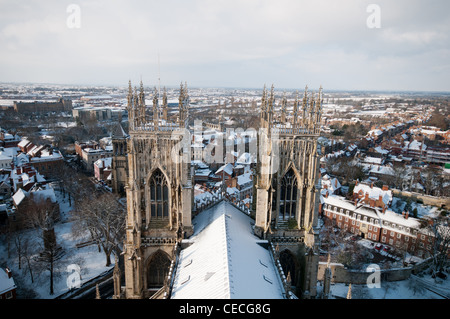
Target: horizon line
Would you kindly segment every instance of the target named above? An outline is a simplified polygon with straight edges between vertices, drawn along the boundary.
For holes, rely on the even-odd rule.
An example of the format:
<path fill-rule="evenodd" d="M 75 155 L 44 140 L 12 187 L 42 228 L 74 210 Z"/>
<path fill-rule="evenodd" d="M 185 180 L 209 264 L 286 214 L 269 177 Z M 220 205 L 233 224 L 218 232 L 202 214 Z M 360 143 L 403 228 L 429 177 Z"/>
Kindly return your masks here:
<path fill-rule="evenodd" d="M 399 89 L 329 89 L 322 88 L 324 92 L 363 92 L 386 93 L 439 93 L 450 94 L 450 90 L 445 91 L 443 90 L 431 90 Z M 55 85 L 68 86 L 103 87 L 122 87 L 122 85 L 116 84 L 102 84 L 86 83 L 82 84 L 78 83 L 67 83 L 45 82 L 26 82 L 28 81 L 21 82 L 13 81 L 9 82 L 5 81 L 0 81 L 0 84 L 25 85 Z M 200 89 L 204 88 L 211 89 L 217 88 L 218 89 L 238 89 L 259 90 L 264 87 L 263 83 L 261 87 L 241 86 L 190 86 L 190 88 Z M 282 87 L 276 88 L 274 85 L 274 90 L 277 91 L 287 90 L 292 91 L 299 90 L 298 88 L 294 88 Z M 178 88 L 178 85 L 164 85 L 164 87 L 169 88 Z M 128 88 L 128 80 L 123 86 L 124 88 Z M 147 87 L 152 87 L 152 85 L 147 85 Z M 308 87 L 310 89 L 314 89 L 312 88 Z"/>

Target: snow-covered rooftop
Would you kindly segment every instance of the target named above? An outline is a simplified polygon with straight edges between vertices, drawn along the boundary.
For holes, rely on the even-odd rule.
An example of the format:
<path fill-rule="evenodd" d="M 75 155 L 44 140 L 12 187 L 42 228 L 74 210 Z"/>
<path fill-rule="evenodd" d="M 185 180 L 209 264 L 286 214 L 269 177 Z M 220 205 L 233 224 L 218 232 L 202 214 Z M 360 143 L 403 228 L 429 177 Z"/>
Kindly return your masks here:
<path fill-rule="evenodd" d="M 26 192 L 22 189 L 21 188 L 12 196 L 14 204 L 17 206 L 21 203 L 26 196 Z"/>
<path fill-rule="evenodd" d="M 386 204 L 388 204 L 392 201 L 393 197 L 392 192 L 391 190 L 384 190 L 378 187 L 367 185 L 359 182 L 357 186 L 356 184 L 353 191 L 354 195 L 356 193 L 364 195 L 368 193 L 368 197 L 372 199 L 377 200 L 381 197 L 383 202 Z"/>
<path fill-rule="evenodd" d="M 112 163 L 112 157 L 107 157 L 109 158 L 103 158 L 99 159 L 93 163 L 93 164 L 99 168 L 104 168 L 111 167 Z"/>
<path fill-rule="evenodd" d="M 236 164 L 244 164 L 248 165 L 249 164 L 256 163 L 256 158 L 251 154 L 246 152 L 239 156 L 240 157 L 236 160 Z"/>
<path fill-rule="evenodd" d="M 382 158 L 372 157 L 368 156 L 364 158 L 364 161 L 365 163 L 380 164 L 382 163 Z"/>
<path fill-rule="evenodd" d="M 12 290 L 12 289 L 16 288 L 16 286 L 13 277 L 9 278 L 7 273 L 2 269 L 0 269 L 0 295 L 7 292 Z"/>
<path fill-rule="evenodd" d="M 260 240 L 253 233 L 250 217 L 241 212 L 226 201 L 222 201 L 215 206 L 199 214 L 194 220 L 195 232 L 189 240 L 192 244 L 181 251 L 172 291 L 172 299 L 283 299 L 283 287 L 269 251 L 259 244 Z"/>
<path fill-rule="evenodd" d="M 416 140 L 413 140 L 413 141 L 405 143 L 405 149 L 414 150 L 426 150 L 427 148 L 428 147 L 424 144 Z"/>
<path fill-rule="evenodd" d="M 252 181 L 252 173 L 247 173 L 237 176 L 237 182 L 239 185 L 243 185 Z"/>
<path fill-rule="evenodd" d="M 224 171 L 226 174 L 231 175 L 232 175 L 233 171 L 233 165 L 230 163 L 228 163 L 222 166 L 217 170 L 215 174 L 220 173 L 222 171 Z"/>

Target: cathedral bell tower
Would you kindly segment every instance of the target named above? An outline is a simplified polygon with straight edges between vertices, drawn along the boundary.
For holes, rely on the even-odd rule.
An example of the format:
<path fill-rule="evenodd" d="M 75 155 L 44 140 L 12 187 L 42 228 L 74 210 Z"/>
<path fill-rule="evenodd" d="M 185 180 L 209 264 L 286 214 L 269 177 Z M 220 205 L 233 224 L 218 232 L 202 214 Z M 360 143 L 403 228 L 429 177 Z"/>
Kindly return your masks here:
<path fill-rule="evenodd" d="M 186 86 L 181 85 L 180 94 L 180 115 L 176 123 L 170 123 L 167 119 L 167 104 L 165 97 L 162 109 L 158 102 L 158 91 L 154 89 L 152 115 L 150 119 L 145 103 L 144 87 L 141 80 L 139 92 L 133 90 L 130 82 L 128 95 L 129 135 L 127 141 L 128 178 L 126 185 L 127 205 L 126 239 L 124 246 L 125 280 L 125 298 L 136 299 L 150 297 L 161 288 L 165 286 L 170 264 L 175 258 L 177 243 L 186 236 L 190 236 L 193 232 L 191 221 L 192 194 L 193 194 L 190 160 L 177 160 L 177 147 L 183 139 L 189 117 L 188 112 L 189 100 Z"/>
<path fill-rule="evenodd" d="M 280 114 L 278 118 L 274 118 L 274 111 L 275 101 L 273 85 L 269 94 L 264 86 L 262 95 L 260 115 L 260 131 L 259 138 L 256 191 L 256 210 L 255 233 L 262 238 L 269 240 L 279 251 L 279 259 L 286 276 L 290 276 L 293 288 L 298 296 L 305 298 L 314 297 L 316 293 L 318 258 L 318 213 L 320 185 L 318 180 L 319 160 L 317 152 L 317 142 L 320 132 L 320 125 L 322 109 L 322 87 L 316 95 L 308 93 L 306 86 L 300 110 L 300 102 L 297 95 L 294 101 L 292 114 L 287 114 L 287 101 L 284 95 L 281 101 Z"/>

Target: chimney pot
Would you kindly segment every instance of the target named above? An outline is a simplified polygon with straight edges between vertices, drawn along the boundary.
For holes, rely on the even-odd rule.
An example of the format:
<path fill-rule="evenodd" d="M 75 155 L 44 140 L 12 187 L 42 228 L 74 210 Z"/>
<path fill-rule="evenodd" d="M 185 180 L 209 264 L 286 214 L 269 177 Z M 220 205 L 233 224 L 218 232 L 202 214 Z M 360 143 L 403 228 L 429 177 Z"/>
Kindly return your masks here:
<path fill-rule="evenodd" d="M 5 270 L 8 276 L 8 278 L 12 278 L 12 272 L 11 271 L 7 266 Z"/>

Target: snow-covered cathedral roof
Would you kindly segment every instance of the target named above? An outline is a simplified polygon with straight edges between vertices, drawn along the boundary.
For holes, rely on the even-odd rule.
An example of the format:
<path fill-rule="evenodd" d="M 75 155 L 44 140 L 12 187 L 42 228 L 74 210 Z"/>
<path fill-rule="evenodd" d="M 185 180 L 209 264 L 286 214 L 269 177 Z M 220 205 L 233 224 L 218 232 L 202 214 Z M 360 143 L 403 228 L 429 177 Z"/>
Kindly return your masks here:
<path fill-rule="evenodd" d="M 252 219 L 227 202 L 223 201 L 213 207 L 200 213 L 194 220 L 195 233 L 187 241 L 192 243 L 181 251 L 172 289 L 171 299 L 284 299 L 284 289 L 269 250 L 260 245 L 261 240 L 253 234 L 252 225 Z"/>

